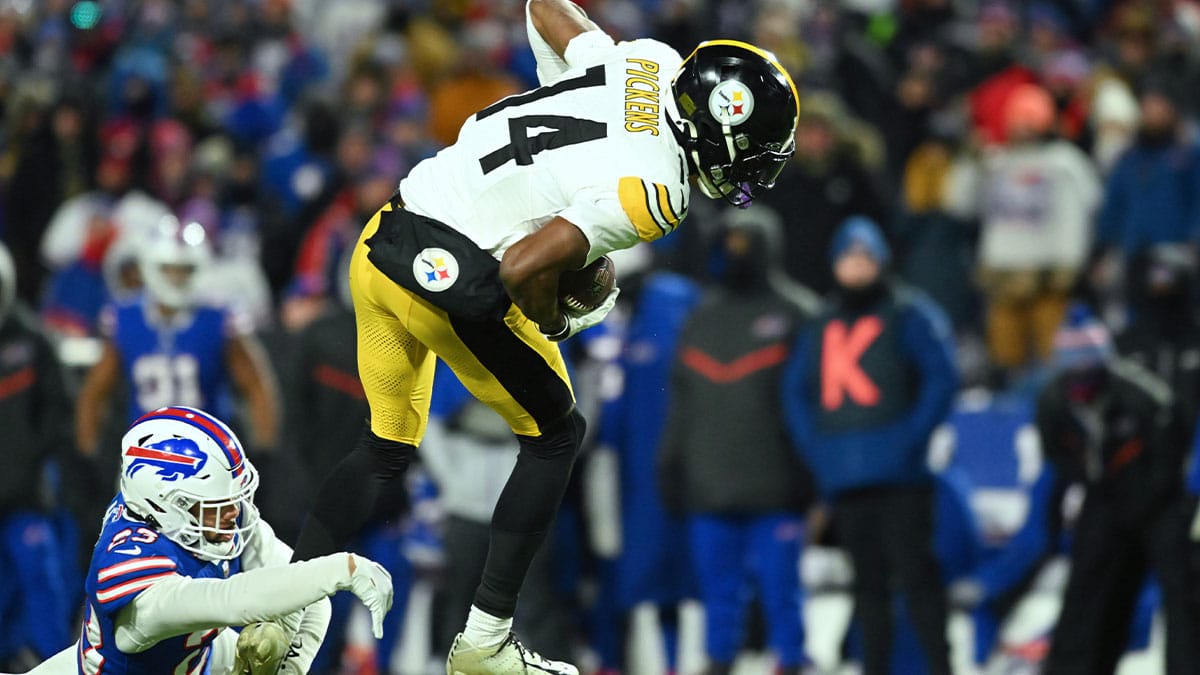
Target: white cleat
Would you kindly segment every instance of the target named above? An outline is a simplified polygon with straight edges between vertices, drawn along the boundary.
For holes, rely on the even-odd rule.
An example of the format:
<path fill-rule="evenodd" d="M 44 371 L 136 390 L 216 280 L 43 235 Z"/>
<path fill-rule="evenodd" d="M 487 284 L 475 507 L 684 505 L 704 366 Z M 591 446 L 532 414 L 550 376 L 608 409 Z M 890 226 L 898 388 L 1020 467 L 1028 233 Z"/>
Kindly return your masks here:
<path fill-rule="evenodd" d="M 244 627 L 237 639 L 233 674 L 238 675 L 276 675 L 281 663 L 289 652 L 290 644 L 283 629 L 278 624 L 271 622 L 256 622 Z"/>
<path fill-rule="evenodd" d="M 511 632 L 499 645 L 479 647 L 470 644 L 461 633 L 455 639 L 447 659 L 446 670 L 448 675 L 579 675 L 576 667 L 568 663 L 548 660 L 522 645 Z"/>

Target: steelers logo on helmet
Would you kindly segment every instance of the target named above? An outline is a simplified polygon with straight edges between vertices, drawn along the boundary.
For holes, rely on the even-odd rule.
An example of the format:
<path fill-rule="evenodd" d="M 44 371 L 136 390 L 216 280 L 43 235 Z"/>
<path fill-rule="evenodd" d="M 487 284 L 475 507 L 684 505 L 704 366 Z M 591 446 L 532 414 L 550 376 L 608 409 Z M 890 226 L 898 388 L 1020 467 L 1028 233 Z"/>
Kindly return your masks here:
<path fill-rule="evenodd" d="M 447 250 L 435 247 L 423 249 L 413 261 L 413 275 L 418 284 L 423 288 L 432 292 L 442 292 L 451 287 L 457 280 L 459 276 L 459 268 L 456 258 Z"/>
<path fill-rule="evenodd" d="M 706 196 L 742 207 L 773 186 L 778 175 L 794 151 L 793 139 L 798 117 L 798 94 L 790 77 L 772 54 L 750 44 L 731 40 L 702 42 L 683 63 L 672 84 L 681 119 L 678 136 L 684 149 L 690 173 L 696 175 L 699 188 Z"/>
<path fill-rule="evenodd" d="M 753 112 L 755 100 L 753 94 L 745 84 L 737 80 L 725 80 L 715 86 L 709 96 L 709 110 L 714 119 L 720 123 L 732 126 L 736 126 L 746 121 Z"/>

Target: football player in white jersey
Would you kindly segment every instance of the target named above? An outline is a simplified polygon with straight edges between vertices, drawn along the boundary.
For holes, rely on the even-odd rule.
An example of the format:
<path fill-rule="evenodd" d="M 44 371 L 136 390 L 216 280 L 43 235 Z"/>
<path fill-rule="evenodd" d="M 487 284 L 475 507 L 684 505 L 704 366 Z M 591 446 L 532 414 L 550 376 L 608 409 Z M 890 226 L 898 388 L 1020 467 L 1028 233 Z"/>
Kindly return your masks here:
<path fill-rule="evenodd" d="M 489 557 L 465 628 L 449 651 L 447 675 L 470 675 L 539 672 L 575 674 L 574 665 L 547 660 L 522 646 L 511 634 L 511 619 L 527 566 L 554 519 L 585 429 L 556 343 L 601 321 L 616 301 L 616 288 L 596 310 L 566 311 L 558 302 L 559 274 L 582 267 L 607 253 L 670 234 L 686 215 L 692 183 L 706 196 L 742 206 L 768 188 L 792 153 L 799 99 L 790 77 L 771 54 L 746 43 L 723 40 L 702 43 L 686 60 L 665 44 L 650 39 L 616 43 L 569 0 L 528 0 L 526 29 L 537 60 L 540 88 L 497 101 L 465 121 L 456 143 L 414 167 L 393 198 L 367 222 L 350 263 L 350 286 L 356 314 L 359 374 L 370 405 L 369 425 L 355 448 L 325 481 L 297 543 L 295 558 L 304 559 L 342 549 L 370 515 L 379 487 L 404 472 L 425 430 L 435 357 L 445 360 L 474 395 L 504 417 L 520 441 L 520 456 L 494 512 Z"/>

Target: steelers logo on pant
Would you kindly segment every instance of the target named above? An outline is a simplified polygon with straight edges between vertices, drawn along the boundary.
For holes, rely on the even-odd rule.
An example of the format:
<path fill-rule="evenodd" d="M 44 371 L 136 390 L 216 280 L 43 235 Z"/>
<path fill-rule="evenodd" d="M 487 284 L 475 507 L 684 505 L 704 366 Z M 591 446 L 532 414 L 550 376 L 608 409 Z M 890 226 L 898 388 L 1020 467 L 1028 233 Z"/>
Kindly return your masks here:
<path fill-rule="evenodd" d="M 413 275 L 418 284 L 423 288 L 432 292 L 441 292 L 451 287 L 459 277 L 459 269 L 457 261 L 451 253 L 441 248 L 431 247 L 423 250 L 415 257 L 413 264 Z"/>

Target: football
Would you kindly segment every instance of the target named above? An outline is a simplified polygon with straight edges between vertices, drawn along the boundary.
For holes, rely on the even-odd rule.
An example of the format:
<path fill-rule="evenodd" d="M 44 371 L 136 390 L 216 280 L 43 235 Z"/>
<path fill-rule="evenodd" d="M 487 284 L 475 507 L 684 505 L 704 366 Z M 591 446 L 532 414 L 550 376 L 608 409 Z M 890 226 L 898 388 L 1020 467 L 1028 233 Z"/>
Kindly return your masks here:
<path fill-rule="evenodd" d="M 558 295 L 560 304 L 564 309 L 574 312 L 586 312 L 595 309 L 600 305 L 615 286 L 616 272 L 614 262 L 607 256 L 602 256 L 580 270 L 569 270 L 562 273 L 559 278 Z"/>

